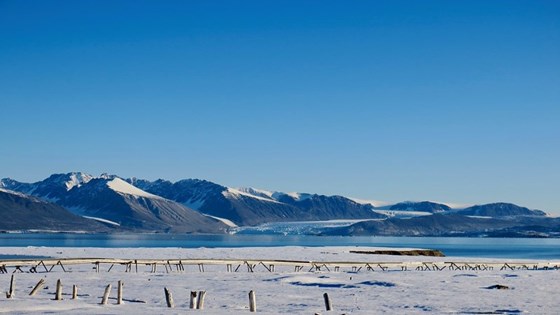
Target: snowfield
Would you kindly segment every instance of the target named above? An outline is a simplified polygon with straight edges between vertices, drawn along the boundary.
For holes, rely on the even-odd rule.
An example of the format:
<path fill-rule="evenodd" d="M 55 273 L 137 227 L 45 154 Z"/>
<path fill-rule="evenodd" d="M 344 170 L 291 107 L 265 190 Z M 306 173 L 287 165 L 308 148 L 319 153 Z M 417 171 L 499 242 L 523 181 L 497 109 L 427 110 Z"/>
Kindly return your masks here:
<path fill-rule="evenodd" d="M 185 271 L 166 272 L 162 265 L 153 274 L 150 266 L 139 266 L 138 272 L 125 272 L 125 266 L 116 265 L 108 272 L 109 266 L 102 266 L 99 273 L 90 264 L 65 266 L 67 273 L 56 265 L 51 273 L 46 273 L 42 267 L 35 273 L 15 273 L 15 296 L 11 299 L 0 296 L 0 312 L 14 314 L 42 313 L 63 314 L 171 314 L 200 312 L 189 308 L 190 291 L 206 291 L 203 312 L 207 314 L 249 314 L 249 290 L 256 291 L 257 312 L 267 314 L 483 314 L 556 314 L 560 308 L 560 301 L 557 297 L 560 287 L 560 270 L 515 270 L 501 271 L 496 268 L 491 271 L 382 271 L 378 269 L 354 271 L 350 269 L 311 271 L 307 269 L 295 272 L 293 267 L 277 266 L 272 273 L 258 265 L 251 274 L 244 265 L 236 272 L 227 272 L 225 265 L 205 266 L 202 273 L 196 265 L 185 266 Z M 285 247 L 259 248 L 204 248 L 194 249 L 172 248 L 88 248 L 2 247 L 0 255 L 32 255 L 62 258 L 81 257 L 138 259 L 148 258 L 169 259 L 209 258 L 224 259 L 270 259 L 328 261 L 411 261 L 473 261 L 472 258 L 445 257 L 441 258 L 352 254 L 350 250 L 375 250 L 368 247 Z M 8 292 L 13 268 L 8 267 L 8 274 L 0 274 L 0 286 Z M 116 305 L 117 284 L 120 279 L 124 282 L 124 304 Z M 175 308 L 167 308 L 164 293 L 165 286 L 173 293 Z M 58 278 L 63 284 L 63 301 L 53 301 Z M 113 284 L 108 305 L 99 305 L 107 284 Z M 28 295 L 40 278 L 45 278 L 45 286 L 34 296 Z M 323 296 L 327 292 L 334 310 L 326 313 Z M 78 299 L 71 300 L 72 287 L 78 285 Z M 487 289 L 494 285 L 509 286 L 507 290 Z M 495 259 L 476 259 L 480 262 L 500 262 Z"/>
<path fill-rule="evenodd" d="M 114 191 L 120 193 L 134 196 L 138 197 L 142 197 L 156 199 L 163 199 L 162 197 L 151 194 L 144 191 L 130 184 L 119 178 L 115 178 L 107 183 L 108 187 Z"/>

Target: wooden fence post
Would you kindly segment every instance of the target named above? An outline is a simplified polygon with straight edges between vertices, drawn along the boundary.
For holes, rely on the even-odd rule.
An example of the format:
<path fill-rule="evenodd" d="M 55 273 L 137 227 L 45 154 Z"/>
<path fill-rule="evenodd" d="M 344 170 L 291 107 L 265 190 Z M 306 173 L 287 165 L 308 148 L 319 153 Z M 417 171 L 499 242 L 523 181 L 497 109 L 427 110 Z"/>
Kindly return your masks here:
<path fill-rule="evenodd" d="M 44 278 L 43 278 L 39 280 L 39 281 L 32 290 L 29 294 L 31 296 L 35 295 L 43 286 L 45 282 Z"/>
<path fill-rule="evenodd" d="M 204 300 L 206 293 L 206 291 L 199 291 L 198 297 L 197 308 L 197 309 L 202 310 L 204 307 Z"/>
<path fill-rule="evenodd" d="M 328 293 L 324 293 L 323 295 L 325 304 L 326 311 L 331 311 L 332 309 L 332 305 L 330 299 L 328 295 Z"/>
<path fill-rule="evenodd" d="M 55 296 L 55 300 L 59 301 L 62 300 L 62 284 L 60 279 L 57 280 Z"/>
<path fill-rule="evenodd" d="M 75 299 L 73 300 L 77 299 L 78 289 L 77 285 L 73 285 L 72 292 L 72 299 Z"/>
<path fill-rule="evenodd" d="M 170 308 L 174 308 L 174 303 L 172 295 L 172 293 L 165 287 L 164 289 L 166 301 L 168 307 Z"/>
<path fill-rule="evenodd" d="M 102 299 L 101 303 L 102 305 L 106 305 L 108 300 L 112 285 L 110 284 L 108 284 L 105 289 Z"/>
<path fill-rule="evenodd" d="M 196 309 L 197 307 L 197 292 L 195 291 L 191 291 L 190 294 L 190 306 L 189 304 L 190 309 Z"/>
<path fill-rule="evenodd" d="M 249 293 L 249 306 L 250 312 L 256 312 L 256 298 L 255 293 L 252 289 Z"/>
<path fill-rule="evenodd" d="M 6 297 L 9 299 L 13 298 L 15 294 L 15 281 L 14 274 L 12 274 L 11 277 L 10 284 L 10 288 L 8 292 L 6 292 Z"/>
<path fill-rule="evenodd" d="M 117 303 L 118 305 L 122 304 L 123 294 L 123 288 L 124 284 L 120 279 L 118 282 Z"/>

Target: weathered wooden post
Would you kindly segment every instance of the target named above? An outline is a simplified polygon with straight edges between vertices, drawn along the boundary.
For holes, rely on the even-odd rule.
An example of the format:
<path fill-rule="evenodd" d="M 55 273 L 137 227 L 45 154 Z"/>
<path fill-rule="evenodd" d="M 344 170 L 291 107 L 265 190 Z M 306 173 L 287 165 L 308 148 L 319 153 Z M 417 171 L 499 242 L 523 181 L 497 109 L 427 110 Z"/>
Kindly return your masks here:
<path fill-rule="evenodd" d="M 325 304 L 326 311 L 331 311 L 332 309 L 332 305 L 330 299 L 328 295 L 328 293 L 324 293 L 323 295 Z"/>
<path fill-rule="evenodd" d="M 73 300 L 77 299 L 78 292 L 78 288 L 77 285 L 73 285 L 72 292 L 72 298 Z"/>
<path fill-rule="evenodd" d="M 256 312 L 256 296 L 254 291 L 252 289 L 249 293 L 249 306 L 250 312 Z"/>
<path fill-rule="evenodd" d="M 204 300 L 206 293 L 206 291 L 199 291 L 198 296 L 197 309 L 202 310 L 204 307 Z"/>
<path fill-rule="evenodd" d="M 6 292 L 6 297 L 9 299 L 13 298 L 15 294 L 15 278 L 13 273 L 11 276 L 10 284 L 10 288 L 8 292 Z"/>
<path fill-rule="evenodd" d="M 60 279 L 57 280 L 55 296 L 55 300 L 59 301 L 62 300 L 62 284 Z"/>
<path fill-rule="evenodd" d="M 168 307 L 170 308 L 174 308 L 174 303 L 172 295 L 172 293 L 165 287 L 164 289 L 166 301 Z"/>
<path fill-rule="evenodd" d="M 197 292 L 195 291 L 191 291 L 190 294 L 190 306 L 189 304 L 190 309 L 196 309 L 197 307 Z"/>
<path fill-rule="evenodd" d="M 40 279 L 38 283 L 37 283 L 29 294 L 29 296 L 32 296 L 36 294 L 43 286 L 45 282 L 44 278 L 43 278 L 41 279 Z"/>
<path fill-rule="evenodd" d="M 105 289 L 102 299 L 101 303 L 102 305 L 106 305 L 108 300 L 112 285 L 110 284 L 108 284 Z"/>
<path fill-rule="evenodd" d="M 124 284 L 120 279 L 118 282 L 117 303 L 118 305 L 122 304 L 123 294 L 123 288 Z"/>

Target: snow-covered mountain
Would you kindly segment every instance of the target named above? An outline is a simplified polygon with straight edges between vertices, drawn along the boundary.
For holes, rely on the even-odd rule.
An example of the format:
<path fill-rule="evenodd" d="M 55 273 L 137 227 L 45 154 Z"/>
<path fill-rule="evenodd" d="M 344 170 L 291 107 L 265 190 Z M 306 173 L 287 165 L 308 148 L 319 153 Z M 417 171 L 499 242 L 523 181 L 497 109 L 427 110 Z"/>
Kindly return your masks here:
<path fill-rule="evenodd" d="M 469 216 L 477 216 L 498 217 L 521 216 L 546 216 L 546 212 L 539 210 L 531 210 L 525 207 L 521 207 L 515 204 L 507 203 L 499 202 L 501 203 L 494 203 L 482 205 L 477 205 L 460 210 L 456 213 Z"/>
<path fill-rule="evenodd" d="M 464 209 L 454 209 L 446 204 L 427 201 L 390 204 L 354 199 L 344 197 L 292 192 L 288 193 L 251 188 L 233 188 L 220 185 L 206 180 L 188 179 L 172 182 L 161 179 L 153 181 L 135 178 L 123 179 L 115 175 L 103 174 L 98 177 L 83 173 L 76 172 L 64 174 L 54 174 L 42 181 L 34 183 L 23 183 L 7 178 L 0 180 L 0 188 L 7 189 L 34 196 L 42 200 L 53 202 L 79 215 L 113 225 L 116 230 L 124 230 L 193 233 L 221 233 L 226 231 L 226 225 L 251 226 L 275 222 L 384 219 L 391 217 L 395 219 L 442 214 L 483 217 L 491 217 L 522 222 L 530 217 L 545 217 L 544 212 L 504 203 L 491 204 L 471 207 Z M 389 226 L 408 227 L 410 222 L 420 222 L 426 225 L 424 229 L 431 229 L 428 225 L 447 222 L 455 217 L 444 218 L 436 217 L 403 222 L 395 221 L 374 224 L 388 229 L 385 233 L 391 233 Z M 471 221 L 464 221 L 486 226 L 488 221 Z M 538 225 L 546 221 L 537 221 Z"/>
<path fill-rule="evenodd" d="M 389 210 L 408 211 L 416 211 L 432 213 L 439 213 L 444 212 L 451 211 L 451 207 L 447 205 L 428 201 L 415 202 L 409 201 L 398 203 L 389 207 Z"/>
<path fill-rule="evenodd" d="M 252 188 L 230 188 L 204 180 L 192 179 L 186 179 L 174 183 L 163 180 L 157 180 L 153 182 L 133 178 L 127 180 L 130 184 L 134 184 L 146 191 L 187 205 L 209 215 L 228 219 L 239 225 L 255 225 L 270 222 L 301 221 L 342 219 L 371 219 L 382 218 L 386 217 L 373 211 L 373 206 L 360 204 L 342 196 L 327 196 L 312 194 L 274 192 Z"/>
<path fill-rule="evenodd" d="M 53 201 L 77 214 L 90 218 L 94 218 L 102 222 L 108 222 L 126 229 L 145 231 L 155 231 L 189 233 L 218 233 L 226 231 L 226 226 L 217 220 L 203 215 L 196 211 L 174 201 L 144 191 L 113 175 L 102 174 L 99 178 L 81 173 L 54 174 L 43 181 L 31 184 L 16 183 L 10 180 L 2 180 L 2 185 L 6 186 L 10 185 L 11 188 L 47 200 Z"/>
<path fill-rule="evenodd" d="M 86 219 L 73 214 L 59 205 L 22 193 L 0 188 L 0 216 L 7 219 L 0 220 L 0 230 L 4 231 L 15 230 L 30 230 L 53 231 L 75 231 L 100 232 L 109 231 L 109 228 L 95 221 Z"/>
<path fill-rule="evenodd" d="M 84 184 L 88 183 L 93 177 L 91 175 L 79 172 L 71 172 L 73 173 L 61 174 L 54 174 L 42 181 L 34 183 L 23 183 L 7 178 L 0 180 L 0 187 L 39 197 L 45 200 L 55 201 L 66 195 L 68 191 L 75 187 L 79 187 Z"/>
<path fill-rule="evenodd" d="M 493 217 L 486 218 L 466 216 L 452 213 L 442 213 L 426 216 L 422 216 L 406 219 L 393 218 L 385 220 L 373 220 L 360 222 L 347 226 L 324 230 L 324 235 L 367 236 L 457 236 L 482 237 L 560 237 L 560 218 L 553 218 L 541 216 L 515 216 L 507 218 Z"/>

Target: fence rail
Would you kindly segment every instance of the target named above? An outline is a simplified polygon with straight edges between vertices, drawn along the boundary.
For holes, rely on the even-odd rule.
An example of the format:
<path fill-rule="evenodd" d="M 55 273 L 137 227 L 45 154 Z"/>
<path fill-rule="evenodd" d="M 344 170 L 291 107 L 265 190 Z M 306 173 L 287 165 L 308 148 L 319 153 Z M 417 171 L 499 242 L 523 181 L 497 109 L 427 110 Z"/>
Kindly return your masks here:
<path fill-rule="evenodd" d="M 337 272 L 344 268 L 354 272 L 365 271 L 432 271 L 453 270 L 492 270 L 496 269 L 503 270 L 560 270 L 560 262 L 487 262 L 465 261 L 421 261 L 399 262 L 353 261 L 318 261 L 259 259 L 123 259 L 101 258 L 53 258 L 55 259 L 0 260 L 0 273 L 9 273 L 9 269 L 13 269 L 12 273 L 19 272 L 50 272 L 57 266 L 65 272 L 67 271 L 64 266 L 93 264 L 97 273 L 102 270 L 110 272 L 117 265 L 124 266 L 124 272 L 139 272 L 139 266 L 150 266 L 150 273 L 158 272 L 158 266 L 167 272 L 184 272 L 186 266 L 196 266 L 200 272 L 206 272 L 205 266 L 226 265 L 226 272 L 236 272 L 245 269 L 249 272 L 254 272 L 258 270 L 274 272 L 276 266 L 293 267 L 293 271 L 332 271 Z"/>

